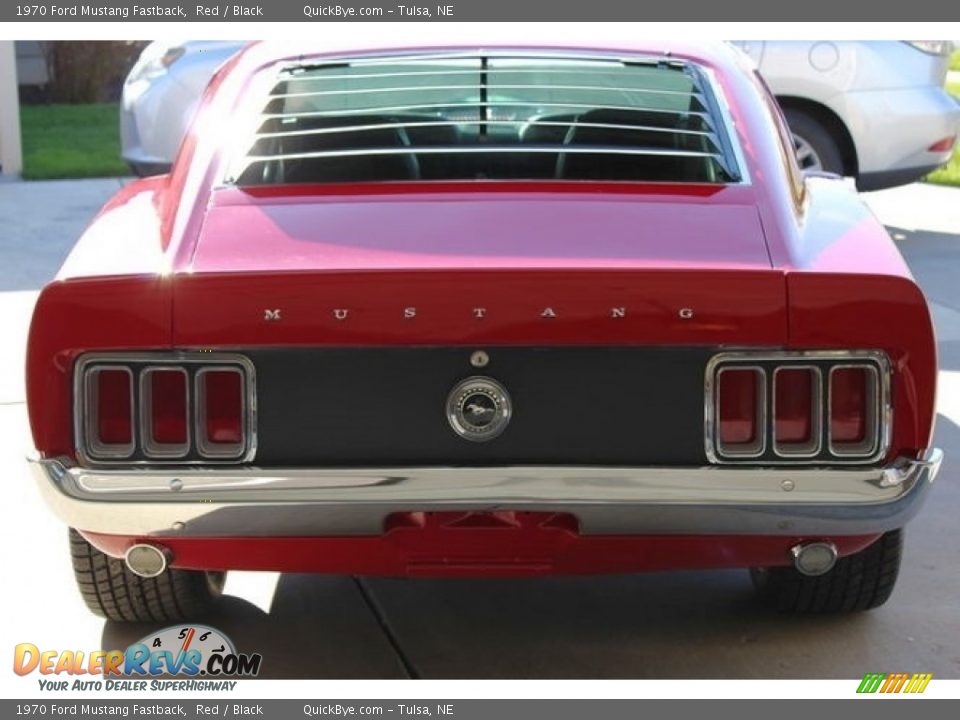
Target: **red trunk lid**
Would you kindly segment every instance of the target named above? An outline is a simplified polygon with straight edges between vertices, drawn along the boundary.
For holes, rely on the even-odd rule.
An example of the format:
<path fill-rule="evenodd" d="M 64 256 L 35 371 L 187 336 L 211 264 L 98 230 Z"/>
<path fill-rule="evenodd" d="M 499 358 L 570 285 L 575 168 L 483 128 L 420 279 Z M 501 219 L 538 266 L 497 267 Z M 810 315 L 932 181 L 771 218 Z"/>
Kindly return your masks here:
<path fill-rule="evenodd" d="M 693 188 L 683 194 L 496 192 L 452 192 L 262 197 L 235 190 L 217 192 L 188 267 L 177 276 L 174 295 L 174 338 L 179 346 L 228 346 L 306 344 L 626 344 L 782 344 L 787 340 L 784 276 L 772 268 L 757 211 L 744 189 Z"/>

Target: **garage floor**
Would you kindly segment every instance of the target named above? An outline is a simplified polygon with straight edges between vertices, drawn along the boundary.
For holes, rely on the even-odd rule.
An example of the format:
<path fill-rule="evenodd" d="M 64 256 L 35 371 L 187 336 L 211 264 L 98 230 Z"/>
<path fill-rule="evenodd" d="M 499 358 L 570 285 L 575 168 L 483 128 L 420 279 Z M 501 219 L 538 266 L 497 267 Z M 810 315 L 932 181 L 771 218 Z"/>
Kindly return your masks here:
<path fill-rule="evenodd" d="M 948 457 L 929 504 L 908 530 L 906 563 L 894 598 L 882 609 L 857 616 L 795 619 L 770 613 L 755 604 L 746 572 L 691 572 L 582 579 L 512 580 L 406 580 L 239 573 L 229 576 L 226 595 L 212 623 L 227 633 L 242 651 L 264 653 L 264 677 L 341 678 L 855 678 L 869 671 L 931 672 L 938 678 L 960 678 L 960 561 L 957 519 L 960 511 L 960 347 L 960 190 L 917 185 L 865 196 L 894 235 L 932 303 L 939 333 L 942 366 L 937 441 Z M 23 399 L 23 347 L 36 290 L 52 276 L 85 223 L 119 184 L 116 180 L 0 184 L 0 439 L 0 471 L 8 484 L 0 508 L 5 579 L 0 648 L 27 641 L 44 648 L 85 649 L 122 647 L 154 628 L 104 623 L 86 611 L 72 585 L 65 530 L 43 507 L 22 460 L 30 445 Z"/>

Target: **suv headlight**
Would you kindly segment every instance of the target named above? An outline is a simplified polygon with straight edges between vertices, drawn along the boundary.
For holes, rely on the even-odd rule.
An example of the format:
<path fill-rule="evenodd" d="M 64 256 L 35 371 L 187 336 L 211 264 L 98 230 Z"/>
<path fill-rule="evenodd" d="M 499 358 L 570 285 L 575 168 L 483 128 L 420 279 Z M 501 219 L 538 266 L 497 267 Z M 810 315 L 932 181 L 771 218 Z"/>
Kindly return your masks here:
<path fill-rule="evenodd" d="M 953 44 L 951 41 L 933 40 L 921 40 L 919 41 L 903 41 L 907 44 L 922 52 L 933 55 L 946 56 L 951 54 L 953 50 Z"/>
<path fill-rule="evenodd" d="M 170 67 L 186 53 L 186 48 L 181 45 L 169 46 L 157 45 L 159 46 L 150 45 L 145 49 L 127 77 L 126 84 L 132 84 L 144 80 L 150 80 L 160 76 L 167 72 Z"/>

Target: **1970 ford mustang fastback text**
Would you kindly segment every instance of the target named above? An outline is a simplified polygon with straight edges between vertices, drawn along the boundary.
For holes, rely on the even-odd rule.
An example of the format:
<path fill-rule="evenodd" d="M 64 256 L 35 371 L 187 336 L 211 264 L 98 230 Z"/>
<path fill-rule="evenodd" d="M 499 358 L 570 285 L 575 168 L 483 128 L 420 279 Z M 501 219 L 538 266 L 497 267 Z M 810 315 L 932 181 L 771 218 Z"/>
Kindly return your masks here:
<path fill-rule="evenodd" d="M 930 445 L 937 369 L 934 336 L 925 300 L 885 231 L 842 180 L 801 175 L 781 113 L 760 80 L 733 48 L 605 42 L 603 47 L 458 38 L 456 43 L 410 42 L 383 50 L 347 33 L 317 49 L 252 45 L 216 74 L 170 174 L 128 184 L 99 214 L 36 305 L 28 348 L 28 398 L 38 484 L 54 512 L 69 525 L 76 578 L 90 609 L 117 620 L 163 620 L 197 615 L 214 601 L 230 569 L 423 576 L 583 574 L 678 568 L 750 568 L 761 595 L 786 611 L 841 611 L 873 608 L 890 597 L 900 561 L 902 528 L 921 506 L 942 458 Z"/>

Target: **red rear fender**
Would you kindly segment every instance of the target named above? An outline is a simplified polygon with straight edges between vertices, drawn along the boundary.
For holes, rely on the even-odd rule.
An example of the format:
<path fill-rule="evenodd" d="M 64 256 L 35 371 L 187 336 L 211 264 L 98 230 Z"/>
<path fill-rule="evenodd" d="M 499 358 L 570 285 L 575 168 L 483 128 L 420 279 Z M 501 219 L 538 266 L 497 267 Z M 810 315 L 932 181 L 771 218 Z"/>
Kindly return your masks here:
<path fill-rule="evenodd" d="M 933 428 L 937 371 L 936 341 L 927 302 L 918 286 L 907 277 L 892 276 L 809 273 L 789 273 L 787 279 L 790 310 L 789 318 L 791 345 L 796 348 L 843 348 L 884 350 L 889 356 L 894 369 L 893 388 L 894 432 L 890 456 L 901 454 L 916 456 L 917 451 L 929 446 Z"/>
<path fill-rule="evenodd" d="M 46 456 L 72 456 L 72 370 L 74 357 L 83 352 L 100 349 L 136 350 L 169 348 L 171 343 L 170 302 L 171 284 L 168 278 L 152 276 L 144 278 L 108 278 L 54 282 L 44 289 L 37 302 L 30 328 L 27 356 L 27 400 L 35 447 Z"/>

